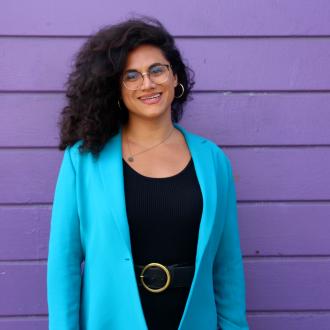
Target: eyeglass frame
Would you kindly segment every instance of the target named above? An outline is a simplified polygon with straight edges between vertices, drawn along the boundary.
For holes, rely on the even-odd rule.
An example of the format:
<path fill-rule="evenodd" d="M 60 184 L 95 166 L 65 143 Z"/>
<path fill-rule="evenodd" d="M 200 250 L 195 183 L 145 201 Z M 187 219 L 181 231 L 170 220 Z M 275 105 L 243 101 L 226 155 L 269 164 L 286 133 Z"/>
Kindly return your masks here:
<path fill-rule="evenodd" d="M 159 85 L 165 82 L 169 79 L 169 75 L 168 76 L 166 80 L 165 80 L 161 83 L 157 83 L 153 81 L 150 77 L 150 73 L 149 70 L 154 66 L 164 66 L 167 68 L 168 72 L 169 73 L 170 73 L 170 67 L 172 70 L 172 66 L 171 64 L 155 63 L 151 65 L 150 65 L 147 72 L 141 72 L 137 70 L 126 70 L 129 71 L 134 71 L 138 73 L 139 73 L 142 78 L 142 82 L 140 86 L 139 87 L 135 89 L 131 89 L 127 87 L 122 77 L 121 79 L 122 83 L 127 90 L 136 91 L 134 90 L 139 90 L 143 84 L 145 75 L 148 75 L 149 80 L 153 83 L 157 85 Z"/>

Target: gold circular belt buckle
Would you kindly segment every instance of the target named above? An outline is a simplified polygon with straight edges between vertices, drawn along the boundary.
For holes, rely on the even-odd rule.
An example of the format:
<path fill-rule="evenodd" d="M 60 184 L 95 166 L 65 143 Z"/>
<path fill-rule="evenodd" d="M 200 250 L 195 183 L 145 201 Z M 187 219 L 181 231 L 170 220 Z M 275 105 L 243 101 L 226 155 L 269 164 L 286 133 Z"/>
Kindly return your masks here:
<path fill-rule="evenodd" d="M 143 286 L 149 291 L 154 293 L 158 293 L 163 291 L 167 289 L 169 287 L 171 280 L 171 276 L 169 271 L 167 267 L 159 263 L 148 263 L 142 270 L 140 276 L 141 281 Z M 167 277 L 167 279 L 165 285 L 162 287 L 157 289 L 153 289 L 147 286 L 144 281 L 144 274 L 147 269 L 151 267 L 158 267 L 164 271 Z"/>

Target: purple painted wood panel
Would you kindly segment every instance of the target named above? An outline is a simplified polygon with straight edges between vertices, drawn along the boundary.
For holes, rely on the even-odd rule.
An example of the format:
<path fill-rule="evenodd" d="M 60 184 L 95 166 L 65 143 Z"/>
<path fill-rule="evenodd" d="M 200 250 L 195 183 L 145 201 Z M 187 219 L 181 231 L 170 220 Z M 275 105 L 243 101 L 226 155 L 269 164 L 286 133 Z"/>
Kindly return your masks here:
<path fill-rule="evenodd" d="M 14 262 L 8 263 L 0 262 L 0 288 L 1 296 L 7 299 L 0 299 L 0 316 L 21 315 L 34 315 L 47 314 L 46 283 L 46 269 L 45 262 Z"/>
<path fill-rule="evenodd" d="M 329 201 L 330 197 L 330 148 L 326 147 L 309 147 L 297 148 L 294 147 L 290 148 L 226 148 L 225 151 L 231 160 L 233 167 L 233 171 L 236 179 L 238 199 L 248 201 L 265 201 L 269 200 L 276 201 L 297 200 L 301 201 L 306 200 L 322 200 Z"/>
<path fill-rule="evenodd" d="M 238 203 L 238 215 L 242 252 L 244 256 L 297 256 L 330 255 L 330 242 L 328 233 L 330 232 L 330 205 L 326 203 L 272 203 L 268 204 L 256 203 L 250 204 Z M 0 261 L 7 260 L 30 260 L 47 259 L 49 230 L 51 214 L 51 205 L 47 206 L 0 206 Z"/>
<path fill-rule="evenodd" d="M 96 0 L 92 2 L 82 2 L 78 0 L 71 0 L 67 2 L 59 1 L 50 4 L 42 0 L 36 0 L 28 2 L 16 0 L 2 0 L 2 9 L 0 13 L 0 32 L 5 35 L 87 35 L 96 30 L 99 26 L 119 21 L 123 18 L 129 17 L 131 13 L 139 13 L 156 16 L 165 24 L 172 33 L 179 35 L 197 36 L 201 35 L 224 36 L 233 35 L 237 36 L 258 35 L 272 36 L 277 35 L 329 35 L 330 5 L 328 0 L 281 0 L 273 1 L 243 0 L 225 0 L 221 1 L 215 0 L 201 1 L 197 0 L 181 1 L 175 2 L 175 9 L 173 3 L 163 2 L 157 2 L 157 7 L 151 0 L 140 0 L 139 2 L 128 0 L 121 1 L 119 6 L 110 1 Z M 179 19 L 174 13 L 180 13 Z"/>
<path fill-rule="evenodd" d="M 330 321 L 330 312 L 308 313 L 295 312 L 287 313 L 276 313 L 264 313 L 263 314 L 257 313 L 248 313 L 248 322 L 252 330 L 277 330 L 281 329 L 298 330 L 309 330 L 317 328 L 317 330 L 328 330 Z M 30 316 L 28 317 L 12 317 L 7 320 L 4 318 L 0 320 L 0 329 L 7 330 L 48 330 L 48 320 L 46 317 Z"/>
<path fill-rule="evenodd" d="M 196 90 L 255 91 L 312 90 L 329 90 L 330 82 L 330 43 L 328 38 L 278 38 L 274 39 L 260 38 L 223 38 L 186 38 L 177 40 L 178 45 L 188 62 L 196 72 Z M 62 90 L 74 54 L 79 48 L 84 40 L 83 38 L 24 38 L 0 38 L 0 47 L 2 51 L 2 71 L 0 77 L 0 91 L 55 91 Z"/>
<path fill-rule="evenodd" d="M 0 123 L 2 123 L 2 127 L 0 131 L 0 147 L 14 147 L 23 146 L 25 147 L 56 146 L 58 142 L 58 129 L 56 125 L 59 118 L 59 114 L 64 104 L 64 94 L 20 94 L 0 93 Z"/>
<path fill-rule="evenodd" d="M 330 241 L 329 237 L 330 229 L 330 206 L 328 202 L 324 203 L 269 203 L 267 204 L 258 202 L 249 204 L 239 203 L 238 214 L 240 233 L 242 251 L 245 256 L 313 256 L 330 256 Z"/>
<path fill-rule="evenodd" d="M 48 245 L 51 210 L 50 206 L 35 206 L 30 207 L 26 206 L 21 207 L 19 206 L 0 206 L 0 260 L 28 260 L 47 259 L 48 253 Z"/>
<path fill-rule="evenodd" d="M 317 144 L 318 145 L 330 145 L 330 131 L 329 127 L 330 117 L 329 105 L 330 101 L 330 93 L 229 93 L 202 93 L 193 93 L 193 101 L 187 105 L 181 124 L 191 131 L 211 139 L 221 146 L 251 146 L 260 145 L 269 146 L 280 145 L 284 146 Z M 65 102 L 63 93 L 48 94 L 29 93 L 0 94 L 0 122 L 4 125 L 0 131 L 0 147 L 33 147 L 56 146 L 58 142 L 58 130 L 56 125 L 60 111 Z"/>
<path fill-rule="evenodd" d="M 330 288 L 328 284 L 330 275 L 330 258 L 294 258 L 282 260 L 278 258 L 253 260 L 244 260 L 244 266 L 246 277 L 246 284 L 248 311 L 295 311 L 330 310 Z M 47 313 L 46 292 L 46 265 L 43 261 L 39 263 L 33 262 L 19 263 L 0 263 L 0 290 L 7 298 L 0 300 L 0 316 L 19 315 L 38 315 Z"/>
<path fill-rule="evenodd" d="M 247 305 L 249 311 L 277 311 L 290 310 L 295 311 L 330 310 L 330 288 L 329 284 L 330 272 L 330 261 L 329 257 L 321 258 L 300 258 L 287 259 L 275 258 L 263 260 L 264 259 L 257 260 L 253 258 L 250 260 L 245 260 L 245 272 L 247 288 Z"/>
<path fill-rule="evenodd" d="M 248 315 L 248 320 L 251 330 L 277 330 L 281 329 L 290 330 L 309 330 L 313 329 L 322 330 L 329 330 L 330 318 L 330 313 L 327 311 L 321 312 L 294 312 L 290 313 L 286 312 L 273 313 L 268 313 Z"/>
<path fill-rule="evenodd" d="M 329 109 L 330 93 L 330 2 L 326 0 L 258 1 L 218 0 L 176 2 L 176 12 L 183 13 L 178 20 L 169 3 L 161 3 L 122 1 L 120 6 L 102 0 L 86 3 L 76 0 L 67 2 L 59 1 L 50 4 L 40 0 L 25 3 L 17 0 L 3 0 L 0 13 L 0 304 L 0 330 L 47 330 L 46 267 L 51 205 L 56 180 L 62 154 L 55 149 L 58 137 L 56 122 L 63 103 L 63 87 L 74 54 L 88 35 L 94 32 L 102 25 L 118 21 L 134 12 L 156 15 L 176 37 L 179 48 L 196 73 L 195 99 L 189 106 L 181 123 L 188 129 L 211 139 L 222 146 L 232 163 L 237 186 L 239 225 L 246 277 L 248 318 L 251 330 L 304 330 L 311 329 L 324 330 L 329 328 L 330 316 L 329 296 L 330 254 L 330 241 L 328 237 L 330 222 L 330 113 Z"/>
<path fill-rule="evenodd" d="M 312 200 L 330 200 L 330 148 L 317 147 L 313 148 L 223 148 L 231 160 L 236 181 L 238 199 L 244 201 L 279 201 Z M 51 203 L 58 170 L 63 154 L 56 150 L 47 149 L 17 150 L 0 150 L 0 181 L 2 185 L 0 199 L 0 203 Z"/>
<path fill-rule="evenodd" d="M 26 317 L 10 317 L 6 318 L 4 317 L 0 318 L 0 329 L 7 330 L 48 330 L 48 317 L 46 316 L 30 316 Z"/>
<path fill-rule="evenodd" d="M 52 201 L 57 176 L 60 164 L 63 154 L 57 151 L 48 149 L 36 150 L 25 150 L 5 149 L 0 151 L 0 178 L 1 186 L 0 203 L 21 203 L 25 204 L 38 203 L 48 203 Z"/>

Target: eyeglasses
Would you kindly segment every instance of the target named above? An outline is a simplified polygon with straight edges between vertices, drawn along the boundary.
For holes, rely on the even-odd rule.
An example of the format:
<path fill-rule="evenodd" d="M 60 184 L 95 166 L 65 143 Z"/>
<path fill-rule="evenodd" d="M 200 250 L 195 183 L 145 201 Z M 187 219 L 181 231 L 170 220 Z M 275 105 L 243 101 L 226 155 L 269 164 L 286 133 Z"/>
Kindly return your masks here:
<path fill-rule="evenodd" d="M 129 90 L 138 90 L 142 85 L 144 80 L 144 76 L 147 75 L 152 82 L 156 84 L 161 84 L 167 81 L 169 77 L 169 69 L 170 65 L 166 64 L 158 64 L 158 63 L 149 67 L 148 71 L 144 73 L 134 70 L 129 70 L 124 73 L 122 80 L 125 87 Z"/>

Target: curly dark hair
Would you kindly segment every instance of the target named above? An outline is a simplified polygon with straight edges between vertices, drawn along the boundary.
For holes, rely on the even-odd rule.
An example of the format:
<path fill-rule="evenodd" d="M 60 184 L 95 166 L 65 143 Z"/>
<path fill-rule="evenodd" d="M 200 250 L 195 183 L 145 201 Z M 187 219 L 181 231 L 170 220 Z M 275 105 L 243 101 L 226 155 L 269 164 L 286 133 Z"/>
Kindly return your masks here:
<path fill-rule="evenodd" d="M 142 44 L 148 44 L 158 47 L 171 65 L 174 74 L 177 74 L 178 80 L 184 87 L 184 94 L 179 98 L 174 98 L 171 106 L 172 110 L 171 114 L 173 122 L 179 122 L 182 116 L 184 103 L 191 98 L 190 93 L 194 83 L 194 73 L 183 61 L 180 53 L 175 44 L 174 39 L 159 21 L 154 18 L 144 16 L 140 18 L 131 18 L 115 25 L 106 26 L 87 39 L 76 55 L 74 67 L 68 78 L 66 96 L 68 103 L 62 110 L 58 124 L 60 131 L 60 141 L 58 148 L 62 150 L 74 144 L 79 140 L 83 140 L 79 148 L 80 152 L 89 151 L 95 156 L 102 150 L 108 139 L 117 134 L 121 125 L 127 123 L 128 117 L 128 111 L 122 101 L 119 109 L 118 102 L 120 95 L 120 78 L 125 66 L 128 53 Z M 177 94 L 181 91 L 179 86 Z"/>

